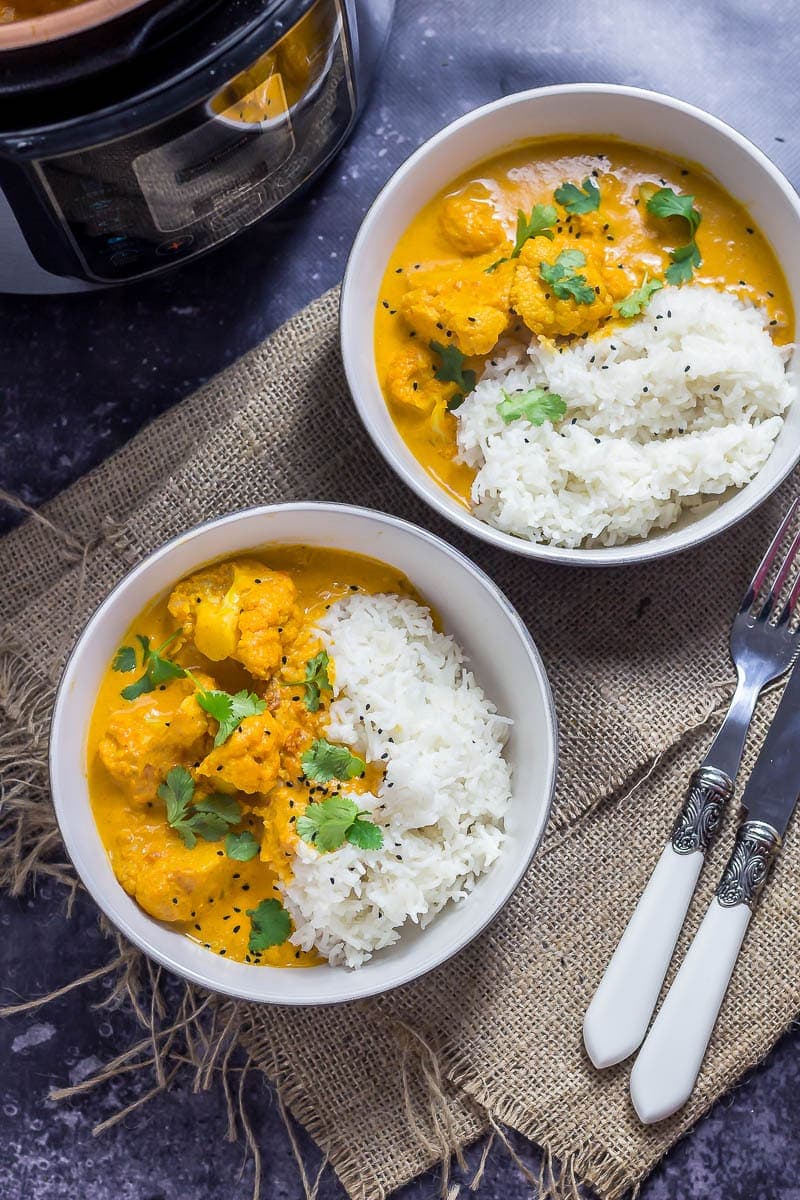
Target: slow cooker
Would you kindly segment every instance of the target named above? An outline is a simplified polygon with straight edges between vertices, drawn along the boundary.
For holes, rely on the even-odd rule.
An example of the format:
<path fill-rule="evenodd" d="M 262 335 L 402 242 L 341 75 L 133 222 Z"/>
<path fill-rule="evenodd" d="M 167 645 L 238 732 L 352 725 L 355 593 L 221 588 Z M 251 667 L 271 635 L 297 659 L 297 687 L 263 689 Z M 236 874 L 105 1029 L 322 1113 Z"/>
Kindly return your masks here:
<path fill-rule="evenodd" d="M 0 291 L 41 293 L 77 290 L 147 278 L 211 250 L 284 204 L 320 172 L 345 141 L 362 104 L 391 20 L 393 0 L 85 0 L 42 16 L 0 24 Z"/>

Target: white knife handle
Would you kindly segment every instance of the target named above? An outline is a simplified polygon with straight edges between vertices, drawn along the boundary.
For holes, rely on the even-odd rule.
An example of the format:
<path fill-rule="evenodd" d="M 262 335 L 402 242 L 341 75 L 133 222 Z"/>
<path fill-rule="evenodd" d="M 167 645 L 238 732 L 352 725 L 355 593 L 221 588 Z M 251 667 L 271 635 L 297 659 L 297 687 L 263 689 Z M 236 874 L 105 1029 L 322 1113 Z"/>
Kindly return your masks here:
<path fill-rule="evenodd" d="M 756 902 L 772 862 L 782 842 L 774 828 L 759 821 L 746 821 L 740 826 L 734 849 L 715 895 L 636 1060 L 631 1075 L 630 1089 L 634 1107 L 642 1122 L 648 1124 L 663 1120 L 681 1108 L 691 1095 Z"/>
<path fill-rule="evenodd" d="M 689 854 L 678 854 L 669 842 L 665 847 L 616 949 L 586 1013 L 583 1029 L 584 1044 L 595 1067 L 605 1068 L 622 1061 L 634 1052 L 643 1041 L 705 858 L 699 850 Z"/>
<path fill-rule="evenodd" d="M 685 803 L 674 827 L 672 839 L 665 848 L 614 953 L 585 1016 L 583 1032 L 587 1053 L 596 1067 L 605 1068 L 624 1060 L 637 1049 L 644 1037 L 693 894 L 707 849 L 719 825 L 724 805 L 732 793 L 734 784 L 726 774 L 711 767 L 702 767 L 693 774 Z"/>

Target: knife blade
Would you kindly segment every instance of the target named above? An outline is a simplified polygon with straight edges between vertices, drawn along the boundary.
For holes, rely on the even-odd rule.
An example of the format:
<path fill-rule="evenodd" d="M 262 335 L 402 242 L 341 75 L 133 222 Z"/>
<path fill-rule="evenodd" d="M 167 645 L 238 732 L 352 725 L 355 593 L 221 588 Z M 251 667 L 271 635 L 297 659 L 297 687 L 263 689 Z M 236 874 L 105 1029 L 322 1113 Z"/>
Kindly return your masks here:
<path fill-rule="evenodd" d="M 759 821 L 771 826 L 782 840 L 800 795 L 800 659 L 792 668 L 779 704 L 752 772 L 743 793 L 741 803 L 748 813 L 748 821 Z"/>

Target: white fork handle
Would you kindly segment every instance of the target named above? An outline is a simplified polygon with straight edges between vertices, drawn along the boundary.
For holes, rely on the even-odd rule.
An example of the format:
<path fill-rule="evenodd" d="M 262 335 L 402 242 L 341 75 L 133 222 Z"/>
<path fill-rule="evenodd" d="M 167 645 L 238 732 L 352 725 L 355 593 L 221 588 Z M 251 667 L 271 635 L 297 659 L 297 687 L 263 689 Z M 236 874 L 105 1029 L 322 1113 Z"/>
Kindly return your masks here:
<path fill-rule="evenodd" d="M 631 1074 L 630 1089 L 634 1107 L 641 1121 L 648 1124 L 663 1120 L 683 1106 L 691 1094 L 752 914 L 746 903 L 724 908 L 715 896 L 709 908 L 636 1060 Z"/>
<path fill-rule="evenodd" d="M 669 842 L 665 847 L 633 913 L 586 1013 L 583 1029 L 584 1042 L 589 1056 L 596 1067 L 605 1068 L 622 1061 L 634 1052 L 643 1040 L 693 894 L 705 856 L 699 849 L 691 853 L 678 854 Z"/>
<path fill-rule="evenodd" d="M 715 895 L 633 1066 L 630 1087 L 633 1104 L 641 1120 L 648 1125 L 672 1115 L 688 1100 L 696 1080 L 753 911 L 783 840 L 776 829 L 762 820 L 748 819 L 740 824 L 732 853 Z"/>

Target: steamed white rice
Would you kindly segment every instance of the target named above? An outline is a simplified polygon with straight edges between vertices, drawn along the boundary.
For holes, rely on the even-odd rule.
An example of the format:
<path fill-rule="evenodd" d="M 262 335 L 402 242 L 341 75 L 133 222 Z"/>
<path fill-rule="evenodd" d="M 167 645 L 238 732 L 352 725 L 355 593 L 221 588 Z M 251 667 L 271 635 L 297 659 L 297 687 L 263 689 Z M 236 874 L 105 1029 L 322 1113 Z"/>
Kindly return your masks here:
<path fill-rule="evenodd" d="M 796 390 L 785 370 L 792 349 L 773 344 L 763 311 L 715 288 L 692 285 L 657 291 L 641 317 L 598 340 L 587 339 L 562 347 L 535 340 L 528 346 L 506 344 L 486 367 L 477 386 L 457 411 L 459 459 L 477 469 L 472 491 L 473 512 L 492 526 L 520 537 L 571 548 L 586 544 L 613 545 L 674 523 L 684 508 L 696 506 L 748 482 L 766 462 Z M 522 417 L 506 426 L 496 410 L 503 393 L 542 387 L 560 395 L 568 407 L 562 420 L 536 427 Z"/>
<path fill-rule="evenodd" d="M 511 795 L 510 769 L 502 754 L 508 726 L 472 676 L 454 639 L 435 630 L 428 610 L 406 597 L 355 594 L 332 605 L 318 626 L 324 643 L 335 664 L 334 695 L 326 735 L 330 741 L 346 744 L 368 761 L 385 763 L 385 776 L 376 794 L 358 795 L 358 803 L 383 830 L 384 844 L 381 850 L 367 852 L 347 843 L 334 852 L 322 853 L 302 841 L 297 848 L 292 881 L 284 888 L 284 903 L 295 924 L 291 941 L 304 949 L 316 948 L 333 963 L 356 967 L 377 950 L 395 943 L 407 921 L 423 927 L 450 901 L 463 897 L 497 857 L 504 838 L 503 821 Z"/>

